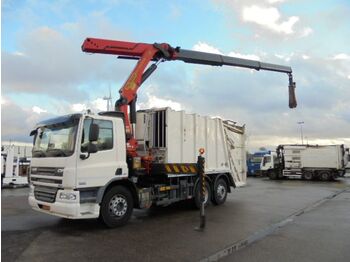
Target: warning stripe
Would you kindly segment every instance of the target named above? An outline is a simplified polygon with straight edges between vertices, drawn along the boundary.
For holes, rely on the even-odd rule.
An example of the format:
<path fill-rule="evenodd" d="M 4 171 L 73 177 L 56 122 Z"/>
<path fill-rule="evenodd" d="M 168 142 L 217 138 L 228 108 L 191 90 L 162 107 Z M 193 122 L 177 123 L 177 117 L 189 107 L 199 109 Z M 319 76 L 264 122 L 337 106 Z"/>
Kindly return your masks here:
<path fill-rule="evenodd" d="M 165 164 L 165 171 L 168 173 L 177 173 L 190 174 L 194 174 L 197 172 L 196 165 L 197 164 Z"/>

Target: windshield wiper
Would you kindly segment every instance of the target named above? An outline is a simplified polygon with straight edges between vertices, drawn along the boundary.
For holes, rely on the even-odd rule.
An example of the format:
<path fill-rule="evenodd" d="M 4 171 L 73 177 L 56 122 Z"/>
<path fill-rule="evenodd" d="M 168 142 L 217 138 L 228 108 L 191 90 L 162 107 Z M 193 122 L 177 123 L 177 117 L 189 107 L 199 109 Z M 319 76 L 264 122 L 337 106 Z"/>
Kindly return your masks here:
<path fill-rule="evenodd" d="M 47 151 L 47 153 L 52 152 L 54 152 L 55 155 L 53 156 L 67 156 L 67 153 L 61 149 L 57 148 L 52 148 L 54 149 L 47 149 L 46 153 Z"/>

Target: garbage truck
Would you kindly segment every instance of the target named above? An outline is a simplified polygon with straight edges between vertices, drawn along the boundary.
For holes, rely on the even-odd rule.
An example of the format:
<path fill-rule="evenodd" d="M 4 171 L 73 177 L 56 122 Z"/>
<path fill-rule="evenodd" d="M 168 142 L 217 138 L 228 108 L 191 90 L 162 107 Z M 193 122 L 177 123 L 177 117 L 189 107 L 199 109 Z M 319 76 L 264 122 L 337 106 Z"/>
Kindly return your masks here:
<path fill-rule="evenodd" d="M 109 227 L 123 226 L 130 218 L 134 208 L 148 208 L 153 205 L 165 206 L 178 201 L 189 199 L 199 208 L 200 201 L 196 158 L 199 150 L 204 151 L 205 163 L 205 205 L 212 201 L 216 206 L 224 203 L 230 189 L 246 185 L 245 126 L 237 124 L 233 121 L 207 117 L 173 110 L 168 108 L 136 111 L 137 89 L 156 69 L 161 62 L 178 60 L 189 63 L 217 66 L 224 65 L 286 73 L 289 80 L 289 108 L 296 108 L 295 85 L 290 67 L 231 57 L 171 47 L 167 44 L 148 44 L 91 38 L 87 38 L 82 45 L 83 52 L 118 55 L 119 58 L 137 60 L 137 64 L 119 92 L 121 96 L 116 102 L 114 111 L 94 113 L 90 112 L 62 116 L 42 121 L 35 126 L 31 133 L 34 139 L 30 177 L 29 205 L 35 210 L 57 216 L 73 219 L 98 218 Z M 154 63 L 147 68 L 150 62 Z"/>
<path fill-rule="evenodd" d="M 313 180 L 315 179 L 325 181 L 329 181 L 345 175 L 346 169 L 349 159 L 349 150 L 345 148 L 343 144 L 341 145 L 304 145 L 297 144 L 293 145 L 279 145 L 275 151 L 265 155 L 261 162 L 261 171 L 265 173 L 270 179 L 291 178 L 301 178 L 305 180 Z"/>

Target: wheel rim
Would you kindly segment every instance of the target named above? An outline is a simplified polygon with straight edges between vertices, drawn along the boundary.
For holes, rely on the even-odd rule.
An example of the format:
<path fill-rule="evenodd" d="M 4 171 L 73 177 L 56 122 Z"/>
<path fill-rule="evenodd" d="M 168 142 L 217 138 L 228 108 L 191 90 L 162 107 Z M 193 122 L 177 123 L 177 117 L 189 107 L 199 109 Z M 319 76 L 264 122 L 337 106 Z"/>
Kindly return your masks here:
<path fill-rule="evenodd" d="M 304 175 L 305 179 L 309 180 L 312 179 L 312 174 L 311 173 L 307 173 Z"/>
<path fill-rule="evenodd" d="M 121 195 L 114 195 L 109 202 L 109 211 L 110 215 L 117 217 L 121 217 L 125 215 L 127 211 L 128 205 L 125 197 Z"/>
<path fill-rule="evenodd" d="M 217 187 L 216 193 L 219 201 L 220 200 L 221 200 L 225 198 L 226 194 L 226 187 L 224 185 L 220 184 Z"/>
<path fill-rule="evenodd" d="M 322 173 L 321 175 L 321 179 L 324 180 L 328 180 L 329 176 L 328 173 Z"/>

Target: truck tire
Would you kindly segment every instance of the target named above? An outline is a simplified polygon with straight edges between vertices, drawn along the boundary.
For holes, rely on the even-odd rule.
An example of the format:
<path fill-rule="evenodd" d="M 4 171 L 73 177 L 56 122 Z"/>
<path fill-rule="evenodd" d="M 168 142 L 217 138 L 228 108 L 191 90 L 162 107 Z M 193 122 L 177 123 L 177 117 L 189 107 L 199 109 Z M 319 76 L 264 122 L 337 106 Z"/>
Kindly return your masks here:
<path fill-rule="evenodd" d="M 310 181 L 314 178 L 313 173 L 312 171 L 304 171 L 302 175 L 302 177 L 305 181 L 306 180 Z"/>
<path fill-rule="evenodd" d="M 269 171 L 268 174 L 269 179 L 274 180 L 278 179 L 278 175 L 276 171 Z"/>
<path fill-rule="evenodd" d="M 194 204 L 197 209 L 199 209 L 201 208 L 200 193 L 200 182 L 198 182 L 196 186 L 195 191 Z M 205 202 L 204 203 L 205 207 L 209 205 L 209 201 L 211 198 L 211 190 L 210 186 L 208 182 L 206 182 Z"/>
<path fill-rule="evenodd" d="M 133 208 L 133 198 L 131 193 L 126 187 L 122 186 L 115 186 L 108 191 L 103 198 L 100 208 L 100 220 L 108 227 L 112 228 L 116 227 L 121 226 L 127 223 L 130 218 L 132 214 Z"/>
<path fill-rule="evenodd" d="M 212 201 L 215 205 L 219 205 L 223 204 L 226 200 L 228 191 L 228 187 L 226 182 L 225 179 L 221 178 L 219 178 L 216 182 L 214 186 L 213 193 Z"/>
<path fill-rule="evenodd" d="M 322 181 L 327 181 L 331 180 L 332 176 L 330 172 L 328 171 L 320 171 L 319 174 L 319 179 Z"/>

